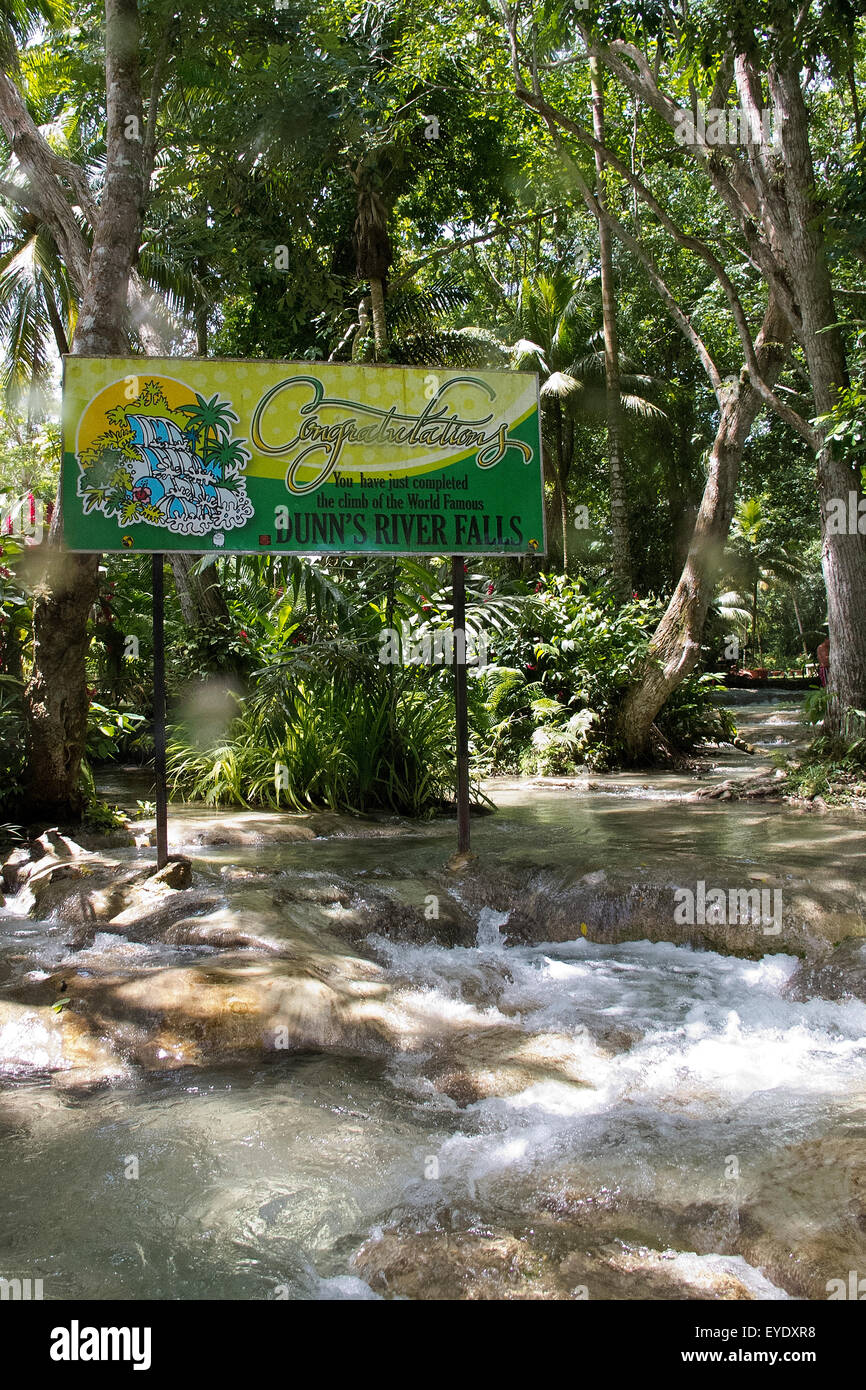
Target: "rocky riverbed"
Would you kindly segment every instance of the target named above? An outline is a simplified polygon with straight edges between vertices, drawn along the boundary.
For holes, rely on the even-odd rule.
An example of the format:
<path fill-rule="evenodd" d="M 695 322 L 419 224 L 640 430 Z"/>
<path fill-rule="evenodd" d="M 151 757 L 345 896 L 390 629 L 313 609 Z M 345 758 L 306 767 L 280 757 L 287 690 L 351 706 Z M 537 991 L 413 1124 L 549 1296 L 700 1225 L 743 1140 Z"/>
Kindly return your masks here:
<path fill-rule="evenodd" d="M 657 779 L 572 779 L 571 785 L 501 781 L 491 788 L 499 811 L 473 825 L 473 858 L 454 858 L 451 823 L 173 810 L 170 865 L 156 873 L 146 824 L 131 844 L 86 848 L 53 831 L 6 855 L 0 916 L 0 1155 L 6 1176 L 0 1273 L 44 1278 L 47 1297 L 355 1297 L 623 1299 L 826 1297 L 828 1284 L 866 1266 L 866 853 L 857 817 L 693 798 L 702 785 L 751 772 L 755 760 L 726 754 L 710 772 Z"/>

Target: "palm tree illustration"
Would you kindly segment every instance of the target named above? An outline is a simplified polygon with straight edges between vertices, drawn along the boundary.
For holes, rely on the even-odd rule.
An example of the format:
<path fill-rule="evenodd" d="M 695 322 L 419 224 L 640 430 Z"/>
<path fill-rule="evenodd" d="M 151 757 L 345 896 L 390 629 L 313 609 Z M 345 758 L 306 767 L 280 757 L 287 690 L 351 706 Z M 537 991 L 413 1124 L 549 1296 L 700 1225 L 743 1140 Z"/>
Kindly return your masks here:
<path fill-rule="evenodd" d="M 250 456 L 248 452 L 243 446 L 244 440 L 232 440 L 223 434 L 218 440 L 210 455 L 211 461 L 219 465 L 222 488 L 229 491 L 237 491 L 237 474 L 245 465 L 248 461 Z"/>
<path fill-rule="evenodd" d="M 230 432 L 232 422 L 237 422 L 238 418 L 228 402 L 221 402 L 217 394 L 209 401 L 196 393 L 196 404 L 180 407 L 181 412 L 187 416 L 197 444 L 201 435 L 201 459 L 205 468 L 213 471 L 215 477 L 221 478 L 219 453 L 211 448 L 211 439 L 215 445 L 219 446 L 226 440 Z M 216 470 L 209 469 L 212 458 L 216 463 Z"/>

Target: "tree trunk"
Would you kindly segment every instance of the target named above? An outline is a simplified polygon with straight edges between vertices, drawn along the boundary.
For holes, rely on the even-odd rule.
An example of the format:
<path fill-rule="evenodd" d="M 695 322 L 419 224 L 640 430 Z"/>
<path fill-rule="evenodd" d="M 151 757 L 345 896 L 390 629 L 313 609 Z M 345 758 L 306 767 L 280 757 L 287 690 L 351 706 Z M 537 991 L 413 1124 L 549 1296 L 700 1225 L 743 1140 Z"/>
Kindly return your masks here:
<path fill-rule="evenodd" d="M 808 134 L 808 117 L 796 63 L 771 73 L 771 84 L 780 126 L 785 172 L 784 189 L 789 215 L 778 231 L 802 319 L 801 340 L 810 375 L 816 414 L 827 413 L 836 403 L 839 389 L 847 384 L 845 349 L 835 308 Z M 866 708 L 866 535 L 833 533 L 826 524 L 833 502 L 855 492 L 859 502 L 863 495 L 859 470 L 839 458 L 833 446 L 825 442 L 819 454 L 817 476 L 823 540 L 822 563 L 827 591 L 830 650 L 826 728 L 831 735 L 845 738 L 848 732 L 849 711 Z"/>
<path fill-rule="evenodd" d="M 385 313 L 385 305 L 384 284 L 381 278 L 374 277 L 369 280 L 371 311 L 374 333 L 375 359 L 378 363 L 388 361 L 389 347 Z"/>
<path fill-rule="evenodd" d="M 599 219 L 599 236 L 606 386 L 606 409 L 611 523 L 612 587 L 617 600 L 624 602 L 630 597 L 632 590 L 632 572 L 626 486 L 621 447 L 621 391 L 611 230 L 605 219 Z M 600 61 L 595 58 L 590 58 L 594 135 L 599 142 L 604 142 L 604 89 Z M 601 207 L 606 207 L 605 164 L 603 156 L 597 151 L 595 157 L 597 176 L 596 199 Z"/>
<path fill-rule="evenodd" d="M 673 692 L 694 668 L 699 655 L 703 632 L 734 510 L 736 487 L 743 450 L 752 426 L 762 407 L 761 396 L 750 386 L 745 372 L 728 387 L 709 461 L 708 475 L 685 566 L 675 591 L 651 641 L 648 656 L 639 681 L 628 691 L 619 713 L 617 730 L 626 758 L 635 762 L 647 756 L 654 719 Z M 771 385 L 780 374 L 792 329 L 771 298 L 755 348 L 764 380 Z"/>
<path fill-rule="evenodd" d="M 64 553 L 61 548 L 62 508 L 56 506 L 47 549 L 46 571 L 34 597 L 34 665 L 26 693 L 29 717 L 28 812 L 33 821 L 74 819 L 81 815 L 84 799 L 79 783 L 89 707 L 85 664 L 90 642 L 88 619 L 97 595 L 99 555 Z M 139 31 L 136 0 L 105 0 L 105 52 L 107 107 L 107 161 L 105 185 L 72 353 L 83 355 L 124 355 L 128 350 L 126 326 L 130 274 L 138 245 L 142 208 Z M 137 119 L 138 140 L 126 137 L 129 116 Z"/>
<path fill-rule="evenodd" d="M 562 567 L 565 572 L 568 568 L 568 515 L 564 460 L 562 407 L 559 399 L 553 399 L 553 409 L 556 451 L 555 456 L 556 480 L 556 490 L 559 500 L 559 506 L 562 541 Z"/>
<path fill-rule="evenodd" d="M 809 662 L 809 653 L 807 648 L 803 626 L 796 595 L 796 591 L 792 589 L 791 594 L 795 617 L 800 637 L 804 661 Z"/>
<path fill-rule="evenodd" d="M 199 290 L 196 300 L 194 315 L 196 342 L 196 354 L 204 359 L 208 354 L 208 303 Z M 195 262 L 195 271 L 197 279 L 201 282 L 206 274 L 206 265 L 202 259 L 198 258 Z"/>
<path fill-rule="evenodd" d="M 215 566 L 211 566 L 200 573 L 194 572 L 201 555 L 173 552 L 170 558 L 177 593 L 184 622 L 190 627 L 198 627 L 203 624 L 219 622 L 229 626 L 231 620 L 226 600 Z"/>

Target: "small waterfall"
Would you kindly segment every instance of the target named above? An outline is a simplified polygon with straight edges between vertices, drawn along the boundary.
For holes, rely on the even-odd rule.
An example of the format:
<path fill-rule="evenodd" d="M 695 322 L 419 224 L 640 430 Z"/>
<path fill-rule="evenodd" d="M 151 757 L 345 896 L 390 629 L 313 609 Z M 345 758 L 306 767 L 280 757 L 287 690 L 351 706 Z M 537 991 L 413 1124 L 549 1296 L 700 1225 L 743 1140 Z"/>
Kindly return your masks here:
<path fill-rule="evenodd" d="M 508 923 L 510 912 L 500 912 L 486 906 L 481 909 L 479 914 L 476 941 L 478 948 L 503 946 L 505 942 L 500 929 Z"/>

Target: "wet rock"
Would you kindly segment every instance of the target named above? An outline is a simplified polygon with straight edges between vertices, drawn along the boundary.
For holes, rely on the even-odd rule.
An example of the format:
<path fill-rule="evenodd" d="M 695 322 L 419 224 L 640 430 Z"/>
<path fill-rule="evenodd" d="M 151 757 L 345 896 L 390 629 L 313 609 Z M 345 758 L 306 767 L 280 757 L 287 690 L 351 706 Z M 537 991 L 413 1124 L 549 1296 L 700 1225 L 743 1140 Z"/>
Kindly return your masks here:
<path fill-rule="evenodd" d="M 482 1032 L 455 1038 L 436 1060 L 428 1072 L 436 1089 L 454 1099 L 459 1106 L 466 1106 L 484 1098 L 519 1094 L 532 1086 L 551 1081 L 586 1086 L 581 1063 L 581 1046 L 575 1039 L 559 1034 L 528 1034 L 518 1028 L 490 1027 Z"/>
<path fill-rule="evenodd" d="M 866 1131 L 853 1127 L 846 1133 L 837 1133 L 789 1147 L 775 1161 L 740 1207 L 737 1246 L 743 1255 L 796 1298 L 826 1300 L 834 1279 L 848 1280 L 849 1271 L 866 1268 Z"/>
<path fill-rule="evenodd" d="M 427 883 L 419 881 L 402 886 L 417 901 L 408 903 L 394 894 L 384 893 L 364 884 L 363 897 L 357 895 L 352 898 L 350 907 L 329 923 L 330 929 L 348 942 L 359 943 L 372 934 L 420 945 L 435 942 L 447 947 L 476 945 L 477 922 L 443 887 L 440 880 Z"/>
<path fill-rule="evenodd" d="M 635 1246 L 619 1241 L 604 1247 L 572 1249 L 566 1252 L 532 1230 L 515 1234 L 488 1228 L 465 1230 L 434 1229 L 418 1231 L 405 1221 L 365 1242 L 353 1258 L 353 1268 L 379 1294 L 426 1300 L 688 1300 L 748 1301 L 786 1298 L 785 1292 L 739 1257 Z"/>
<path fill-rule="evenodd" d="M 849 1133 L 836 1133 L 774 1151 L 761 1167 L 749 1163 L 723 1199 L 679 1202 L 669 1194 L 657 1196 L 610 1189 L 595 1192 L 563 1191 L 541 1195 L 540 1206 L 552 1213 L 557 1228 L 564 1227 L 588 1243 L 626 1243 L 634 1249 L 667 1249 L 720 1258 L 743 1260 L 751 1272 L 746 1281 L 759 1297 L 780 1295 L 761 1294 L 761 1278 L 794 1299 L 827 1299 L 830 1280 L 847 1278 L 849 1269 L 866 1269 L 866 1133 L 854 1126 Z"/>
<path fill-rule="evenodd" d="M 128 1072 L 127 1065 L 104 1040 L 93 1034 L 83 1019 L 66 1009 L 59 1013 L 49 1006 L 36 1006 L 0 999 L 0 1072 L 19 1073 L 63 1073 L 63 1084 L 71 1086 L 92 1085 L 119 1078 Z"/>
<path fill-rule="evenodd" d="M 50 832 L 37 843 L 42 852 L 32 857 L 19 856 L 9 869 L 25 899 L 24 907 L 32 917 L 67 923 L 75 928 L 70 941 L 75 950 L 89 945 L 98 930 L 124 936 L 133 941 L 146 942 L 165 938 L 179 922 L 213 910 L 221 901 L 220 894 L 190 888 L 193 870 L 189 860 L 177 855 L 161 871 L 148 864 L 125 864 L 90 851 L 54 832 Z M 223 933 L 215 943 L 221 946 L 243 944 L 235 935 L 228 941 Z M 191 931 L 190 940 L 202 941 L 201 932 Z"/>
<path fill-rule="evenodd" d="M 378 1293 L 428 1301 L 463 1299 L 469 1300 L 554 1299 L 567 1297 L 559 1285 L 554 1271 L 547 1270 L 541 1256 L 514 1236 L 485 1234 L 473 1232 L 417 1232 L 405 1228 L 401 1230 L 389 1230 L 364 1244 L 353 1259 L 353 1269 Z"/>
<path fill-rule="evenodd" d="M 86 969 L 64 968 L 65 995 L 70 1000 L 67 1012 L 87 1034 L 109 1048 L 113 1056 L 150 1068 L 186 1066 L 300 1050 L 331 1051 L 348 1055 L 386 1056 L 403 1047 L 421 1046 L 388 999 L 388 989 L 378 968 L 371 962 L 309 946 L 305 951 L 297 944 L 292 959 L 223 953 L 188 965 Z"/>
<path fill-rule="evenodd" d="M 132 941 L 145 942 L 168 940 L 170 929 L 182 920 L 212 911 L 222 902 L 220 894 L 198 889 L 174 890 L 157 881 L 155 875 L 142 881 L 134 881 L 125 885 L 123 910 L 100 922 L 99 930 L 123 936 Z M 78 949 L 94 935 L 90 923 L 83 923 L 82 928 L 73 939 L 73 945 Z"/>
<path fill-rule="evenodd" d="M 866 896 L 860 891 L 819 889 L 812 884 L 749 874 L 740 883 L 713 877 L 706 888 L 721 888 L 728 904 L 732 894 L 759 888 L 769 890 L 768 904 L 773 904 L 772 889 L 781 888 L 781 911 L 778 921 L 683 922 L 674 919 L 682 886 L 695 891 L 695 884 L 653 875 L 650 869 L 594 871 L 580 878 L 570 877 L 561 870 L 526 867 L 481 861 L 458 880 L 458 891 L 465 908 L 478 913 L 486 906 L 509 915 L 501 934 L 510 945 L 572 940 L 582 937 L 605 945 L 631 940 L 665 941 L 755 959 L 776 951 L 813 959 L 828 955 L 832 943 L 847 938 L 866 938 Z"/>
<path fill-rule="evenodd" d="M 192 881 L 192 863 L 187 857 L 177 855 L 171 857 L 166 865 L 151 875 L 151 882 L 163 884 L 168 887 L 177 890 L 189 889 Z"/>
<path fill-rule="evenodd" d="M 295 878 L 281 884 L 274 892 L 273 900 L 275 904 L 296 903 L 311 903 L 328 906 L 335 904 L 342 906 L 348 906 L 353 897 L 352 889 L 346 885 L 316 883 Z"/>
<path fill-rule="evenodd" d="M 171 844 L 176 845 L 245 847 L 263 844 L 286 844 L 307 841 L 317 838 L 315 832 L 308 824 L 296 822 L 274 815 L 273 817 L 259 816 L 238 817 L 231 820 L 225 819 L 189 829 L 181 820 L 170 826 L 169 839 Z"/>
<path fill-rule="evenodd" d="M 354 839 L 376 839 L 412 836 L 419 833 L 419 829 L 393 816 L 353 816 L 346 814 L 324 812 L 311 814 L 306 820 L 317 838 Z"/>
<path fill-rule="evenodd" d="M 560 1276 L 567 1274 L 582 1281 L 591 1298 L 604 1298 L 679 1301 L 711 1300 L 726 1301 L 785 1300 L 789 1295 L 741 1257 L 700 1254 L 687 1250 L 636 1248 L 626 1245 L 603 1254 L 588 1258 L 583 1255 L 572 1256 L 560 1266 Z"/>
<path fill-rule="evenodd" d="M 135 830 L 129 824 L 104 830 L 76 830 L 76 842 L 84 849 L 96 852 L 118 848 L 130 848 L 135 846 L 137 842 Z"/>
<path fill-rule="evenodd" d="M 5 890 L 11 894 L 16 894 L 23 885 L 32 865 L 45 855 L 45 849 L 37 840 L 14 848 L 3 864 L 0 872 Z"/>
<path fill-rule="evenodd" d="M 787 997 L 802 1002 L 814 997 L 835 1000 L 854 998 L 866 1001 L 866 942 L 860 939 L 850 939 L 837 946 L 830 956 L 818 962 L 804 962 L 790 979 L 785 991 Z"/>

